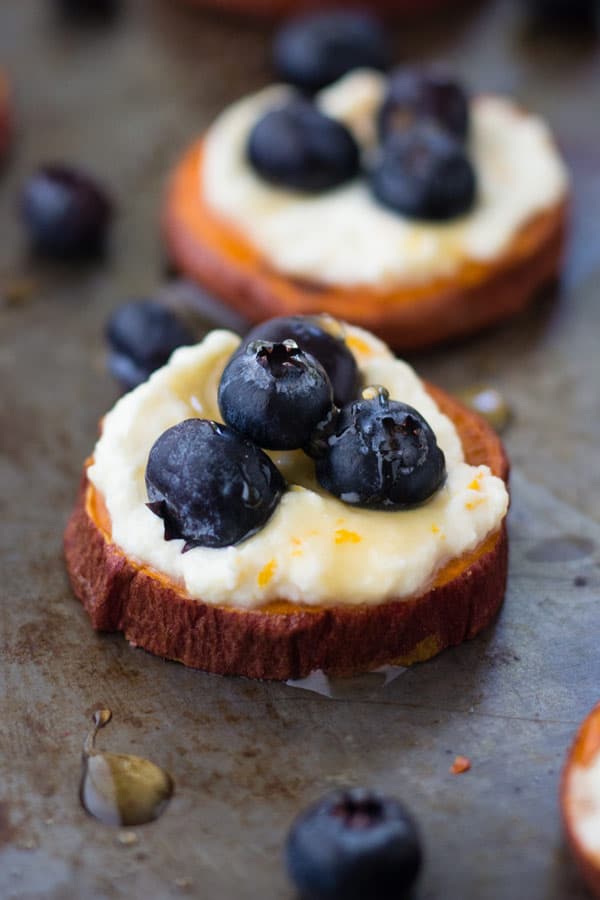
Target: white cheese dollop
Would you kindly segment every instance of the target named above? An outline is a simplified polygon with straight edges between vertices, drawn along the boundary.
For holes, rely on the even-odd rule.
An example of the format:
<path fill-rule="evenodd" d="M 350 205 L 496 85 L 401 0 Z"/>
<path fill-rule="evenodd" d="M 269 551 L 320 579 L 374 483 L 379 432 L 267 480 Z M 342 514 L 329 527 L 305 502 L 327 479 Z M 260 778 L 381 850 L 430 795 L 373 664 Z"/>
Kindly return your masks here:
<path fill-rule="evenodd" d="M 213 211 L 236 226 L 278 272 L 331 285 L 362 286 L 383 291 L 402 285 L 418 284 L 454 274 L 466 261 L 490 262 L 505 250 L 519 229 L 537 214 L 560 202 L 567 190 L 567 173 L 547 127 L 540 118 L 525 112 L 512 101 L 496 96 L 480 96 L 471 101 L 472 128 L 469 147 L 479 183 L 477 202 L 468 215 L 440 224 L 412 220 L 378 205 L 362 177 L 336 189 L 313 195 L 278 189 L 260 179 L 247 160 L 246 145 L 252 127 L 264 112 L 285 102 L 294 93 L 290 87 L 273 86 L 233 104 L 216 121 L 207 133 L 199 176 L 199 190 Z M 384 76 L 366 69 L 351 73 L 316 96 L 317 102 L 327 114 L 347 124 L 365 151 L 374 143 L 375 117 L 384 92 Z"/>
<path fill-rule="evenodd" d="M 312 461 L 300 451 L 271 453 L 290 486 L 264 529 L 239 545 L 219 549 L 195 548 L 182 554 L 183 540 L 164 541 L 163 522 L 146 507 L 145 468 L 151 445 L 164 430 L 187 418 L 196 416 L 221 421 L 217 401 L 217 385 L 224 366 L 240 340 L 228 331 L 212 331 L 201 344 L 176 350 L 169 363 L 138 388 L 121 398 L 104 420 L 102 434 L 95 448 L 89 479 L 104 498 L 112 524 L 112 539 L 129 557 L 168 576 L 184 588 L 190 596 L 208 603 L 254 608 L 280 598 L 307 605 L 378 604 L 392 598 L 403 598 L 426 590 L 440 566 L 476 547 L 501 524 L 509 501 L 504 481 L 492 475 L 486 466 L 473 467 L 464 462 L 461 444 L 452 422 L 441 413 L 412 368 L 393 357 L 384 343 L 358 328 L 345 325 L 347 342 L 357 358 L 364 384 L 384 384 L 392 397 L 416 407 L 429 422 L 447 459 L 448 481 L 426 504 L 414 510 L 394 512 L 369 511 L 349 506 L 322 490 L 316 483 Z"/>

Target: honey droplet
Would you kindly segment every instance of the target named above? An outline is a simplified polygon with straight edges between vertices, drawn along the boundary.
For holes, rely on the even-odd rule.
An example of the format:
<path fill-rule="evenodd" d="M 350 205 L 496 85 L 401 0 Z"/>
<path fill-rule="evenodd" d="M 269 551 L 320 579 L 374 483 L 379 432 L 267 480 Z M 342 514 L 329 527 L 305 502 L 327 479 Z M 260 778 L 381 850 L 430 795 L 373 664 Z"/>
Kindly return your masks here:
<path fill-rule="evenodd" d="M 106 824 L 121 827 L 132 827 L 148 823 L 159 817 L 166 807 L 173 793 L 174 785 L 170 775 L 150 760 L 134 755 L 99 751 L 95 749 L 95 741 L 98 731 L 111 721 L 112 713 L 107 709 L 98 709 L 93 716 L 94 724 L 85 741 L 83 752 L 83 769 L 80 788 L 80 799 L 83 807 L 91 815 Z"/>
<path fill-rule="evenodd" d="M 496 432 L 501 433 L 507 426 L 512 416 L 512 410 L 503 396 L 496 388 L 485 386 L 480 386 L 462 390 L 457 397 L 468 407 L 484 418 Z"/>

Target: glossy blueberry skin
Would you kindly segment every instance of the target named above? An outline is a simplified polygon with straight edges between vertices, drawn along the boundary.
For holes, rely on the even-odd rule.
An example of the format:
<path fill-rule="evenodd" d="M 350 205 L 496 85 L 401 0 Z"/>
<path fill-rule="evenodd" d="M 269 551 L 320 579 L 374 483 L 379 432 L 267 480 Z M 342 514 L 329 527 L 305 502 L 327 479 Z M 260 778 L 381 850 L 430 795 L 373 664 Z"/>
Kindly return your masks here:
<path fill-rule="evenodd" d="M 237 544 L 254 534 L 264 526 L 276 508 L 286 485 L 283 478 L 268 456 L 257 447 L 227 426 L 203 419 L 188 419 L 165 431 L 151 447 L 146 470 L 146 484 L 150 509 L 164 520 L 164 540 L 181 539 L 186 541 L 183 552 L 198 546 L 217 548 Z"/>
<path fill-rule="evenodd" d="M 106 337 L 109 349 L 108 365 L 111 372 L 127 391 L 133 388 L 147 379 L 151 373 L 165 364 L 174 350 L 180 346 L 194 344 L 195 337 L 171 311 L 156 301 L 150 299 L 124 303 L 113 312 L 106 325 Z"/>
<path fill-rule="evenodd" d="M 254 340 L 260 339 L 279 342 L 289 339 L 293 339 L 304 352 L 313 356 L 324 368 L 332 384 L 335 404 L 341 407 L 358 396 L 360 377 L 355 359 L 340 334 L 334 334 L 337 323 L 327 317 L 311 316 L 283 316 L 268 320 L 254 327 L 245 337 L 241 349 Z"/>
<path fill-rule="evenodd" d="M 285 854 L 288 873 L 303 898 L 310 900 L 398 900 L 407 895 L 420 870 L 422 857 L 419 835 L 409 814 L 397 801 L 360 788 L 329 794 L 303 812 L 293 824 L 286 841 Z"/>
<path fill-rule="evenodd" d="M 469 128 L 469 102 L 465 91 L 459 82 L 443 69 L 439 67 L 424 69 L 406 67 L 396 70 L 390 77 L 385 97 L 378 118 L 379 132 L 382 139 L 398 131 L 404 131 L 418 121 L 425 119 L 429 120 L 461 141 L 466 139 Z"/>
<path fill-rule="evenodd" d="M 590 26 L 597 25 L 600 19 L 600 5 L 597 0 L 526 0 L 525 5 L 533 17 L 543 22 L 544 21 L 551 25 L 584 26 Z"/>
<path fill-rule="evenodd" d="M 350 131 L 341 123 L 326 116 L 308 101 L 296 98 L 283 106 L 269 111 L 256 123 L 249 136 L 247 150 L 249 162 L 261 178 L 276 186 L 309 193 L 329 190 L 351 180 L 358 174 L 360 166 L 360 154 L 358 146 Z"/>
<path fill-rule="evenodd" d="M 461 143 L 448 134 L 429 123 L 421 122 L 404 132 L 394 133 L 388 137 L 383 146 L 380 157 L 369 174 L 370 187 L 376 199 L 383 205 L 408 217 L 429 221 L 443 221 L 457 217 L 469 211 L 475 202 L 477 187 L 475 171 Z"/>
<path fill-rule="evenodd" d="M 218 400 L 221 413 L 226 423 L 262 448 L 287 450 L 301 448 L 307 444 L 316 426 L 333 411 L 333 393 L 331 384 L 323 367 L 311 356 L 302 352 L 294 341 L 274 342 L 257 340 L 246 345 L 243 352 L 234 354 L 225 368 L 218 388 Z"/>
<path fill-rule="evenodd" d="M 54 0 L 56 6 L 61 14 L 74 20 L 90 21 L 108 21 L 115 17 L 120 10 L 121 0 Z"/>
<path fill-rule="evenodd" d="M 22 217 L 35 249 L 49 256 L 67 258 L 87 257 L 98 254 L 104 249 L 107 231 L 112 217 L 112 205 L 105 191 L 85 173 L 60 165 L 46 165 L 41 167 L 29 177 L 22 192 L 21 201 Z"/>
<path fill-rule="evenodd" d="M 309 93 L 315 92 L 335 81 L 353 69 L 364 67 L 385 70 L 390 64 L 390 50 L 384 28 L 379 20 L 365 11 L 325 11 L 327 12 L 303 14 L 288 21 L 277 33 L 273 47 L 273 60 L 275 69 L 279 78 Z"/>
<path fill-rule="evenodd" d="M 386 389 L 366 389 L 362 396 L 370 397 L 349 404 L 340 411 L 333 430 L 322 444 L 316 463 L 317 478 L 322 487 L 347 503 L 371 509 L 398 510 L 410 508 L 424 503 L 443 483 L 446 477 L 445 458 L 428 423 L 418 411 L 406 404 L 390 400 Z"/>

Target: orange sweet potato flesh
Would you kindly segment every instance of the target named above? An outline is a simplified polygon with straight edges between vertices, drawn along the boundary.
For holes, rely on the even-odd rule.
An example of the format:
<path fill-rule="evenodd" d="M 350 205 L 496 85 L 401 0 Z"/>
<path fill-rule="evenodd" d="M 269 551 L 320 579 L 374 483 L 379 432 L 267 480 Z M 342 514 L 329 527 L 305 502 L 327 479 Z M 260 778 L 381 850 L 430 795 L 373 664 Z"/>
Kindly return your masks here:
<path fill-rule="evenodd" d="M 127 558 L 110 539 L 110 521 L 102 498 L 89 483 L 84 471 L 79 497 L 65 533 L 65 557 L 74 592 L 86 608 L 95 629 L 122 632 L 130 642 L 160 656 L 211 672 L 267 679 L 298 679 L 319 668 L 331 673 L 347 675 L 389 663 L 408 664 L 427 659 L 444 648 L 473 637 L 493 619 L 501 605 L 505 590 L 507 567 L 507 538 L 504 524 L 473 552 L 449 563 L 437 575 L 432 586 L 420 596 L 374 605 L 355 606 L 341 605 L 329 607 L 305 607 L 283 599 L 253 610 L 208 604 L 188 596 L 183 588 L 162 575 Z M 502 444 L 490 427 L 478 416 L 439 389 L 427 385 L 441 409 L 453 419 L 460 435 L 468 462 L 487 465 L 500 477 L 508 478 L 508 465 Z"/>
<path fill-rule="evenodd" d="M 566 201 L 536 216 L 519 230 L 505 252 L 491 263 L 464 261 L 456 275 L 418 285 L 402 286 L 386 291 L 377 291 L 370 287 L 339 287 L 310 282 L 277 272 L 243 234 L 212 211 L 200 195 L 200 168 L 202 164 L 203 144 L 200 140 L 187 153 L 176 168 L 168 188 L 163 218 L 164 235 L 173 264 L 254 323 L 277 315 L 326 313 L 361 326 L 383 338 L 390 346 L 400 351 L 415 350 L 468 335 L 513 315 L 523 309 L 543 285 L 556 278 L 560 269 L 565 233 Z"/>
<path fill-rule="evenodd" d="M 569 844 L 582 873 L 590 889 L 596 896 L 600 898 L 600 854 L 594 854 L 582 845 L 576 831 L 576 818 L 578 814 L 578 804 L 571 793 L 570 779 L 575 767 L 590 767 L 600 753 L 600 702 L 591 712 L 580 727 L 568 755 L 562 774 L 560 797 L 562 813 Z M 600 806 L 600 799 L 589 796 L 588 801 L 591 805 Z"/>

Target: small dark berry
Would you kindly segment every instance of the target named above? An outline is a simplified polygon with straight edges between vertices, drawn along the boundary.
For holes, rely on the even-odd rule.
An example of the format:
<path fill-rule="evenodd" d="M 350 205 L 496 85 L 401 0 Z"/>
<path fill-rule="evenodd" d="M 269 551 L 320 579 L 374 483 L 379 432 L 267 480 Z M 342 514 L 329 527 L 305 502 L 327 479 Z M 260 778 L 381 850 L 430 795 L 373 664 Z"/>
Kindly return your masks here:
<path fill-rule="evenodd" d="M 242 348 L 252 341 L 258 339 L 279 342 L 289 339 L 294 340 L 302 351 L 314 357 L 324 368 L 331 382 L 334 394 L 334 402 L 339 408 L 357 397 L 360 383 L 358 368 L 354 357 L 344 341 L 341 328 L 334 319 L 324 316 L 292 316 L 272 318 L 254 327 L 245 337 Z"/>
<path fill-rule="evenodd" d="M 183 551 L 199 546 L 214 547 L 230 546 L 245 540 L 264 526 L 276 508 L 285 487 L 282 476 L 266 454 L 227 426 L 203 419 L 188 419 L 165 431 L 156 441 L 151 449 L 146 470 L 146 483 L 150 509 L 164 520 L 164 540 L 181 539 L 186 541 Z"/>
<path fill-rule="evenodd" d="M 404 132 L 398 132 L 390 135 L 383 146 L 380 158 L 369 174 L 370 186 L 376 198 L 384 205 L 411 218 L 434 221 L 444 221 L 464 214 L 472 207 L 476 196 L 476 175 L 461 143 L 448 134 L 429 123 L 423 121 Z"/>
<path fill-rule="evenodd" d="M 592 27 L 598 23 L 600 12 L 600 5 L 597 0 L 526 0 L 525 5 L 533 17 L 540 22 L 546 22 L 550 25 L 574 27 Z"/>
<path fill-rule="evenodd" d="M 344 502 L 372 509 L 393 510 L 406 509 L 423 503 L 442 485 L 446 477 L 445 458 L 428 423 L 418 411 L 406 404 L 390 400 L 386 389 L 379 387 L 363 390 L 363 398 L 344 407 L 336 420 L 334 432 L 327 437 L 321 455 L 316 461 L 316 472 L 319 484 Z"/>
<path fill-rule="evenodd" d="M 397 801 L 364 789 L 357 788 L 329 794 L 301 814 L 293 824 L 287 839 L 285 851 L 288 874 L 302 896 L 314 900 L 399 900 L 407 895 L 420 870 L 422 857 L 419 835 L 409 814 Z"/>
<path fill-rule="evenodd" d="M 22 214 L 34 248 L 47 255 L 66 258 L 81 257 L 96 255 L 104 249 L 107 231 L 112 215 L 112 205 L 104 190 L 92 179 L 82 172 L 60 165 L 46 165 L 39 168 L 27 181 L 22 193 L 21 204 Z"/>
<path fill-rule="evenodd" d="M 222 416 L 229 425 L 260 446 L 270 449 L 296 449 L 307 445 L 314 428 L 332 412 L 333 394 L 331 384 L 324 369 L 316 359 L 302 351 L 292 339 L 279 343 L 257 340 L 247 345 L 242 353 L 235 353 L 223 372 L 218 391 L 218 401 Z"/>
<path fill-rule="evenodd" d="M 267 112 L 256 124 L 250 133 L 247 150 L 249 161 L 261 178 L 277 186 L 304 192 L 320 192 L 336 187 L 352 179 L 359 173 L 360 155 L 358 145 L 349 130 L 341 123 L 323 114 L 308 101 L 296 99 L 284 106 Z"/>
<path fill-rule="evenodd" d="M 70 19 L 85 21 L 109 21 L 113 19 L 119 11 L 121 3 L 120 0 L 55 0 L 55 3 L 60 13 Z"/>
<path fill-rule="evenodd" d="M 366 11 L 328 11 L 324 12 L 304 14 L 289 20 L 277 33 L 273 47 L 274 66 L 279 77 L 307 92 L 315 92 L 338 79 L 351 70 L 363 67 L 385 70 L 390 64 L 390 49 L 384 29 L 380 21 Z"/>
<path fill-rule="evenodd" d="M 130 301 L 117 308 L 108 320 L 106 328 L 106 336 L 109 347 L 109 368 L 111 372 L 124 387 L 129 390 L 146 380 L 152 372 L 164 365 L 177 347 L 195 343 L 194 336 L 177 317 L 174 313 L 158 302 L 151 300 Z"/>
<path fill-rule="evenodd" d="M 419 121 L 427 119 L 463 142 L 466 138 L 469 127 L 469 102 L 466 94 L 459 82 L 441 68 L 433 67 L 428 69 L 403 68 L 396 71 L 390 78 L 385 98 L 379 114 L 379 130 L 382 138 L 399 131 L 404 131 Z"/>

